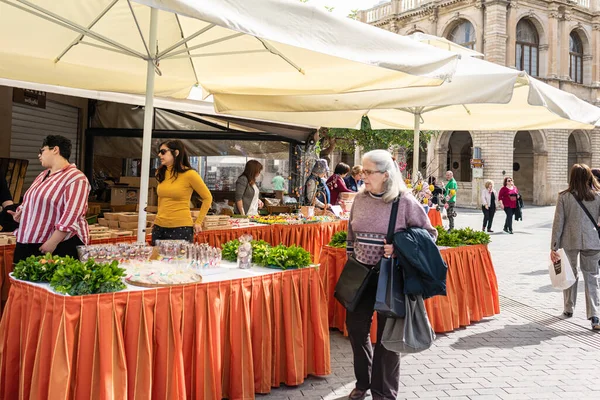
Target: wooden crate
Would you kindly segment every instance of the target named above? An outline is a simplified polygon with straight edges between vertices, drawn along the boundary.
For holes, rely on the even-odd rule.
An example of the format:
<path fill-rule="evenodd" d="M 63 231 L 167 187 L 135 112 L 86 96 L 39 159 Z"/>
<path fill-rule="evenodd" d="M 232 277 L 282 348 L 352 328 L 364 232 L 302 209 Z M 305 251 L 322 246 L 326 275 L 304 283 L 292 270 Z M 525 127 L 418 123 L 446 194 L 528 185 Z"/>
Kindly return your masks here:
<path fill-rule="evenodd" d="M 0 158 L 0 174 L 4 175 L 8 184 L 9 190 L 15 203 L 20 203 L 20 200 L 23 193 L 23 186 L 29 161 L 25 160 L 9 158 Z"/>

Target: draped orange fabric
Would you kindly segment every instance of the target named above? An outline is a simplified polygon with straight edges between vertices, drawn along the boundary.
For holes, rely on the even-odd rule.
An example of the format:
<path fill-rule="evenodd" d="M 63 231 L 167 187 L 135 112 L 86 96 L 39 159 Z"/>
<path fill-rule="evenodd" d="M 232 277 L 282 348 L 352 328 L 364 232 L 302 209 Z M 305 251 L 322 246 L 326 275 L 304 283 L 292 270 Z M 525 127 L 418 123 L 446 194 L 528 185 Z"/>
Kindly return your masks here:
<path fill-rule="evenodd" d="M 449 332 L 462 326 L 466 326 L 485 317 L 492 316 L 500 312 L 497 280 L 489 251 L 486 245 L 475 245 L 441 250 L 442 257 L 448 265 L 447 282 L 447 296 L 436 296 L 425 301 L 425 305 L 433 328 L 438 333 Z M 347 258 L 345 249 L 333 248 L 325 246 L 322 251 L 320 261 L 321 265 L 320 274 L 327 294 L 329 327 L 338 329 L 346 334 L 345 321 L 346 310 L 333 298 L 333 292 Z"/>
<path fill-rule="evenodd" d="M 317 269 L 308 268 L 257 277 L 168 288 L 74 297 L 55 295 L 42 288 L 13 280 L 5 312 L 0 323 L 0 398 L 39 399 L 207 399 L 251 399 L 257 393 L 268 393 L 271 387 L 300 384 L 308 374 L 327 375 L 331 372 L 326 296 Z"/>
<path fill-rule="evenodd" d="M 283 244 L 289 246 L 294 244 L 303 247 L 311 253 L 314 263 L 319 260 L 321 247 L 329 243 L 333 234 L 341 230 L 347 230 L 348 221 L 335 221 L 337 222 L 291 225 L 273 225 L 253 226 L 245 228 L 204 231 L 194 236 L 195 243 L 207 243 L 212 246 L 217 247 L 226 242 L 240 237 L 245 234 L 251 234 L 255 240 L 264 240 L 273 245 Z M 9 273 L 13 270 L 14 245 L 0 246 L 0 285 L 2 289 L 2 307 L 6 303 L 10 285 Z M 136 242 L 136 237 L 120 237 L 122 238 L 94 240 L 91 244 L 112 244 L 120 242 Z M 150 243 L 150 235 L 146 239 Z"/>
<path fill-rule="evenodd" d="M 428 210 L 428 216 L 431 223 L 433 227 L 439 226 L 443 226 L 441 215 L 440 211 L 432 208 Z"/>

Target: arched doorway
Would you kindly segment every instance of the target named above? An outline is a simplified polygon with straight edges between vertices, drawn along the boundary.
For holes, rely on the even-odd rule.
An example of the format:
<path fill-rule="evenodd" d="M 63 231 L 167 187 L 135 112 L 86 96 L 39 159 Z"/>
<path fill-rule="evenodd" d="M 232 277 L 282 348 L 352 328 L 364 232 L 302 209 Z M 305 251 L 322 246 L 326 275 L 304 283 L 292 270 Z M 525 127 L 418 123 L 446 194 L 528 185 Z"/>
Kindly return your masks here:
<path fill-rule="evenodd" d="M 533 141 L 531 135 L 528 131 L 524 131 L 516 133 L 514 140 L 513 166 L 512 171 L 514 182 L 525 201 L 533 201 L 534 181 L 534 164 Z"/>
<path fill-rule="evenodd" d="M 585 164 L 591 167 L 591 147 L 590 140 L 586 133 L 579 131 L 574 131 L 569 135 L 568 142 L 568 163 L 567 167 L 569 172 L 573 164 Z M 569 174 L 567 174 L 567 179 L 569 179 Z"/>
<path fill-rule="evenodd" d="M 470 133 L 466 131 L 455 131 L 450 135 L 446 160 L 446 170 L 452 171 L 456 180 L 464 182 L 471 182 L 472 178 L 472 170 L 470 166 L 470 160 L 472 157 L 472 152 L 473 142 Z"/>
<path fill-rule="evenodd" d="M 545 191 L 548 185 L 547 178 L 548 152 L 547 154 L 545 135 L 542 131 L 520 131 L 515 134 L 513 148 L 513 162 L 512 175 L 516 185 L 519 189 L 524 201 L 530 202 L 541 205 L 549 203 L 554 194 L 550 195 Z M 506 175 L 510 175 L 512 171 L 506 171 Z"/>

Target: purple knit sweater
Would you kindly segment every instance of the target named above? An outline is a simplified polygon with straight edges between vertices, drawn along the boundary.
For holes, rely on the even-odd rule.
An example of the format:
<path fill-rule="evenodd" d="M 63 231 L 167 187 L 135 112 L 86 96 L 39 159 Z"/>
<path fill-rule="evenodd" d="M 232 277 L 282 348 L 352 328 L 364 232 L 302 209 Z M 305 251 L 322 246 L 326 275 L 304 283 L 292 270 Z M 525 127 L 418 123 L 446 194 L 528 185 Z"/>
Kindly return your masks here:
<path fill-rule="evenodd" d="M 384 241 L 387 232 L 390 216 L 392 203 L 386 203 L 380 198 L 374 196 L 365 191 L 359 193 L 354 200 L 348 226 L 347 251 L 355 257 L 359 262 L 370 265 L 375 265 L 380 260 L 384 253 L 383 249 Z M 431 224 L 423 208 L 411 193 L 402 193 L 400 198 L 395 232 L 401 231 L 409 227 L 421 227 L 429 231 L 433 239 L 437 239 L 437 231 Z"/>

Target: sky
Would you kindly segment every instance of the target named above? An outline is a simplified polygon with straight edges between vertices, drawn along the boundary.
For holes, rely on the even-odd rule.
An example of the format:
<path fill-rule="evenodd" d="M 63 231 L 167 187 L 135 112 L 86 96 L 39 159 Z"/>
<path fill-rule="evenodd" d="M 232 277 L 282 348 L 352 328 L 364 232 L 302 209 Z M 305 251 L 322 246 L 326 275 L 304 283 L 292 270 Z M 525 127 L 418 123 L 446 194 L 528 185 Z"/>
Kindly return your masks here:
<path fill-rule="evenodd" d="M 368 9 L 372 7 L 382 0 L 309 0 L 307 4 L 312 4 L 313 6 L 320 7 L 326 6 L 330 7 L 334 7 L 333 13 L 338 15 L 347 16 L 353 9 L 357 9 L 361 10 Z"/>

